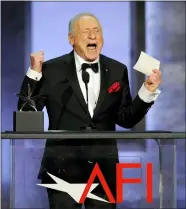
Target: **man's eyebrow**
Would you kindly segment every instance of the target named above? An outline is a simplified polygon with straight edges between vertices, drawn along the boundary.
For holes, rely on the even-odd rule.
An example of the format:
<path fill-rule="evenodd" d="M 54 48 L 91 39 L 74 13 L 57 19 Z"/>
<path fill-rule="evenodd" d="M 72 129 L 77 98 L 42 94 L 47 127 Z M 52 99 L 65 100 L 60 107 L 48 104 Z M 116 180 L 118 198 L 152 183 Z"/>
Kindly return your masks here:
<path fill-rule="evenodd" d="M 98 27 L 94 27 L 93 29 L 100 29 L 100 27 L 96 26 Z M 90 30 L 90 28 L 85 28 L 82 30 Z"/>

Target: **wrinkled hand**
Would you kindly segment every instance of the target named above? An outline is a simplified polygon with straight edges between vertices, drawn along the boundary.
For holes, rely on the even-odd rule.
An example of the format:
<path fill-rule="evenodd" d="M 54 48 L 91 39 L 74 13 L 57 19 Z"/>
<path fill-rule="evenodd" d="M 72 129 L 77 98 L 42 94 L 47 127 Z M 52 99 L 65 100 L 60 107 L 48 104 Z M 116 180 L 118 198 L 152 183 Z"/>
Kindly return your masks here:
<path fill-rule="evenodd" d="M 43 51 L 39 51 L 34 53 L 33 53 L 30 55 L 31 69 L 37 72 L 41 72 L 42 71 L 42 67 L 44 60 L 44 53 Z"/>
<path fill-rule="evenodd" d="M 147 89 L 147 90 L 152 92 L 156 91 L 159 86 L 160 85 L 162 81 L 162 77 L 161 72 L 160 70 L 154 69 L 152 74 L 148 76 L 145 82 L 145 86 Z"/>

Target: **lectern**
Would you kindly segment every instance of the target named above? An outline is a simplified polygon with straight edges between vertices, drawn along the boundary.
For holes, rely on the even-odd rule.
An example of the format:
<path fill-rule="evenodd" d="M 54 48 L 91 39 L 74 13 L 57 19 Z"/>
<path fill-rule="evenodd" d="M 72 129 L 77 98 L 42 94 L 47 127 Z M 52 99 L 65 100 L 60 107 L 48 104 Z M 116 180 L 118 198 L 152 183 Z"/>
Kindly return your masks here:
<path fill-rule="evenodd" d="M 100 138 L 100 140 L 115 139 L 123 139 L 123 140 L 127 139 L 136 140 L 155 139 L 158 143 L 160 154 L 159 152 L 160 178 L 160 189 L 159 193 L 160 197 L 158 208 L 162 209 L 165 208 L 177 208 L 176 205 L 176 153 L 175 144 L 173 139 L 186 139 L 185 133 L 178 133 L 156 132 L 137 133 L 119 132 L 99 132 L 95 131 L 91 132 L 71 132 L 67 131 L 63 132 L 58 132 L 60 131 L 54 132 L 49 131 L 47 132 L 32 133 L 26 132 L 27 133 L 21 132 L 4 132 L 0 134 L 3 139 L 9 139 L 13 142 L 17 139 L 35 139 L 33 140 L 42 139 L 62 139 L 60 140 L 67 139 L 88 139 L 86 140 Z M 15 202 L 15 196 L 14 192 L 15 190 L 14 186 L 14 182 L 11 182 L 11 185 L 9 189 L 10 195 L 10 208 L 16 207 Z M 170 158 L 172 167 L 167 168 L 167 162 L 164 161 L 164 155 L 167 155 L 166 149 L 164 149 L 165 145 L 169 147 L 169 154 L 172 150 Z M 171 179 L 168 179 L 164 170 L 165 168 L 168 169 Z M 11 169 L 15 166 L 10 165 L 12 176 L 12 181 L 14 180 L 14 171 Z M 12 143 L 11 149 L 14 147 L 14 143 Z M 14 159 L 14 153 L 12 153 L 12 159 Z M 28 187 L 26 192 L 30 192 Z M 9 172 L 9 167 L 6 168 Z M 31 208 L 34 208 L 33 204 Z M 148 208 L 151 208 L 150 204 Z"/>

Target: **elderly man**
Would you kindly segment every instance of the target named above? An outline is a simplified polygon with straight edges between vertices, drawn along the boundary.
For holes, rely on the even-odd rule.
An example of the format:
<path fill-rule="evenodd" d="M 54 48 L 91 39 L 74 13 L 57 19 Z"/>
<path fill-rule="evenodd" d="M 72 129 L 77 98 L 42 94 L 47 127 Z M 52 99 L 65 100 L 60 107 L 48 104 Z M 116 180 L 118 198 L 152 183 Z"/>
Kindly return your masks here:
<path fill-rule="evenodd" d="M 127 67 L 122 63 L 100 54 L 104 42 L 101 24 L 94 15 L 87 13 L 76 15 L 69 23 L 69 33 L 68 38 L 73 50 L 68 54 L 44 62 L 44 52 L 41 51 L 31 54 L 31 65 L 23 81 L 21 88 L 21 93 L 26 92 L 29 83 L 34 95 L 41 94 L 42 96 L 36 103 L 37 109 L 41 110 L 46 106 L 49 119 L 49 130 L 70 130 L 74 131 L 79 130 L 88 126 L 101 131 L 115 131 L 115 124 L 127 128 L 132 128 L 142 119 L 153 104 L 159 93 L 158 88 L 161 82 L 161 73 L 159 69 L 154 69 L 152 73 L 143 84 L 134 100 L 132 102 L 129 86 Z M 77 140 L 68 139 L 64 140 L 47 140 L 39 176 L 43 183 L 53 183 L 52 179 L 46 174 L 48 172 L 70 183 L 86 183 L 95 164 L 98 163 L 113 195 L 115 195 L 116 183 L 115 167 L 118 160 L 118 156 L 116 140 Z M 51 209 L 70 209 L 81 208 L 81 204 L 77 203 L 66 193 L 48 189 L 48 196 Z M 86 209 L 110 209 L 116 208 L 116 204 L 110 204 L 100 201 L 87 198 L 85 202 Z M 101 185 L 92 192 L 105 199 L 106 197 Z M 88 105 L 87 100 L 86 82 L 87 82 L 88 98 Z M 87 71 L 85 78 L 81 76 Z M 19 108 L 22 101 L 18 101 Z"/>

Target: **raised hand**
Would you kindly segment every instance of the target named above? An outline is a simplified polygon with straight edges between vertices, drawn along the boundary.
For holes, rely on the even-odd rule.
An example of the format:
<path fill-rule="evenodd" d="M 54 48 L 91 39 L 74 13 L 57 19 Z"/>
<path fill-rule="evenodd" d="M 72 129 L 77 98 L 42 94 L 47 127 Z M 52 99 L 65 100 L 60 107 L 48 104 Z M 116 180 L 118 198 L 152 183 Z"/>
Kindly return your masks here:
<path fill-rule="evenodd" d="M 30 55 L 31 69 L 37 72 L 41 72 L 42 71 L 42 67 L 44 60 L 44 53 L 43 51 L 39 51 L 34 53 L 33 53 Z"/>

